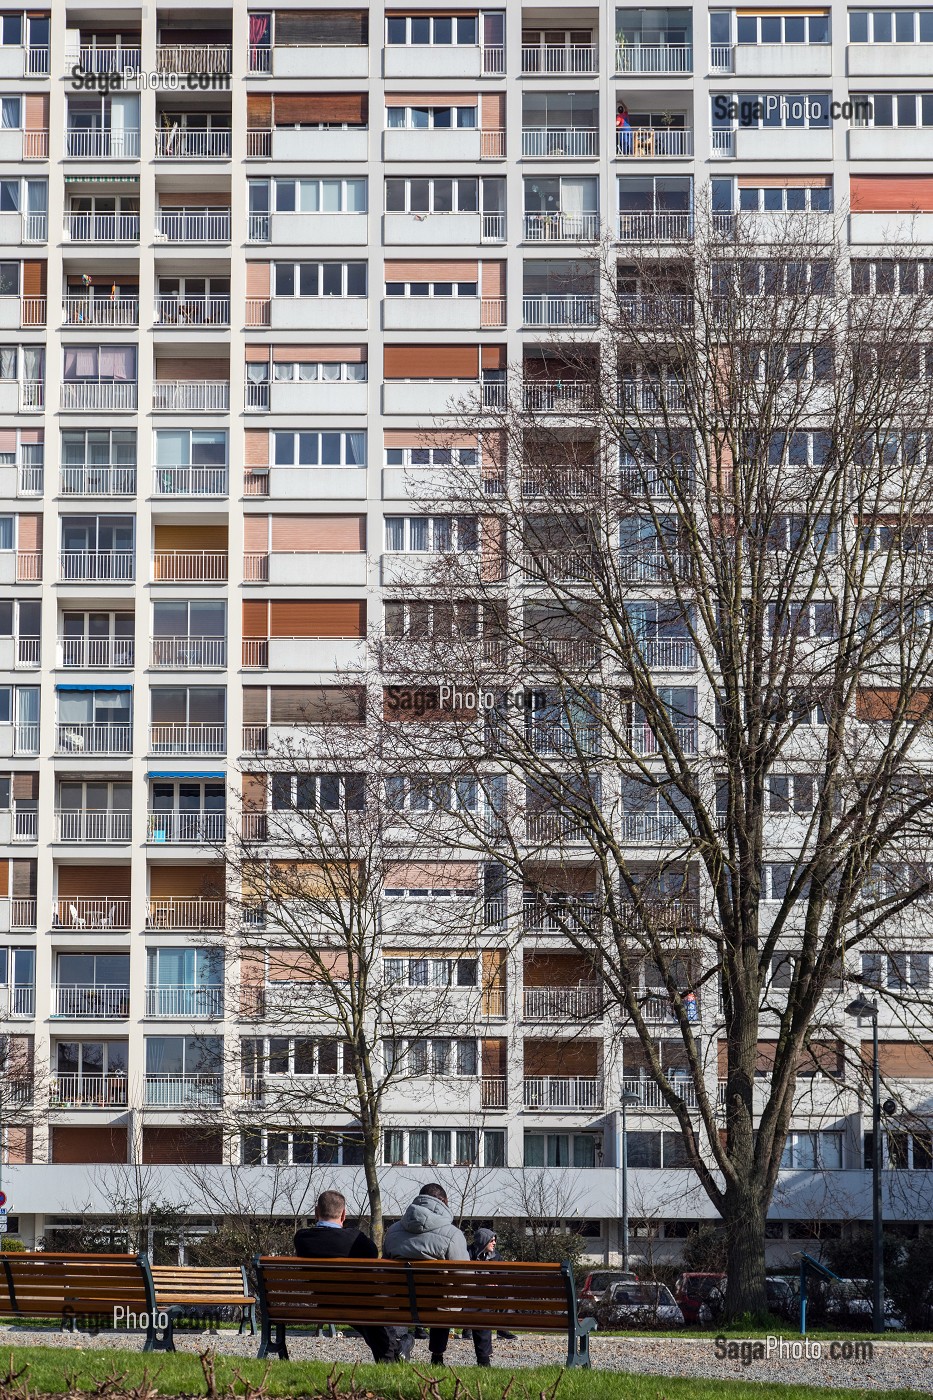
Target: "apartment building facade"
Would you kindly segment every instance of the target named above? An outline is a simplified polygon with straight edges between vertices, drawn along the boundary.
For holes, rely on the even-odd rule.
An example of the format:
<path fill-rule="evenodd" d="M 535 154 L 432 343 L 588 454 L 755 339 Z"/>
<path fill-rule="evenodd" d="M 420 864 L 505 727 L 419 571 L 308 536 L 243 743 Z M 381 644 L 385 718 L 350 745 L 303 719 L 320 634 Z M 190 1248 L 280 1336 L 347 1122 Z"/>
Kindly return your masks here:
<path fill-rule="evenodd" d="M 663 245 L 689 234 L 696 199 L 712 199 L 716 213 L 835 212 L 847 206 L 852 256 L 880 257 L 898 225 L 933 243 L 933 9 L 641 7 L 582 2 L 451 10 L 425 0 L 399 7 L 265 8 L 237 0 L 144 6 L 108 3 L 0 14 L 0 669 L 0 1027 L 9 1054 L 33 1065 L 38 1108 L 28 1124 L 2 1124 L 2 1176 L 13 1230 L 27 1243 L 109 1207 L 106 1169 L 141 1163 L 154 1196 L 170 1199 L 180 1164 L 263 1173 L 286 1161 L 360 1195 L 354 1125 L 311 1116 L 308 1133 L 229 1133 L 225 1108 L 261 1054 L 269 1076 L 337 1072 L 337 1062 L 270 1031 L 236 991 L 240 974 L 207 946 L 227 919 L 219 851 L 247 772 L 361 653 L 365 636 L 405 610 L 417 556 L 471 544 L 469 523 L 425 515 L 410 493 L 411 469 L 443 468 L 452 448 L 426 438 L 453 399 L 475 392 L 493 407 L 516 372 L 543 404 L 563 334 L 584 329 L 597 313 L 599 241 L 618 240 L 621 283 L 627 246 Z M 546 908 L 512 890 L 462 973 L 485 996 L 441 1074 L 388 1111 L 383 1155 L 386 1210 L 398 1210 L 425 1168 L 471 1186 L 471 1214 L 522 1213 L 515 1182 L 526 1167 L 547 1184 L 548 1215 L 583 1222 L 591 1253 L 612 1260 L 620 1249 L 620 1096 L 628 1094 L 628 1184 L 633 1246 L 676 1254 L 687 1229 L 711 1213 L 636 1047 L 606 1018 L 582 960 L 559 945 Z M 865 1105 L 829 1063 L 802 1096 L 768 1229 L 773 1254 L 870 1214 Z M 892 1150 L 887 1210 L 908 1229 L 933 1218 L 933 1139 L 918 1129 Z M 430 942 L 433 903 L 451 891 L 403 888 L 424 906 L 425 947 L 392 974 L 416 987 L 428 963 L 459 959 Z M 928 1060 L 896 1044 L 887 1068 L 902 1075 L 918 1110 L 931 1103 Z M 651 1008 L 673 1076 L 680 1065 L 661 996 Z M 928 955 L 921 950 L 885 975 L 928 981 Z M 859 97 L 872 99 L 871 117 L 825 117 Z M 697 1007 L 705 1036 L 717 1040 L 715 997 Z M 482 439 L 466 433 L 456 451 L 463 466 L 482 454 Z M 479 865 L 452 896 L 483 892 Z M 186 1191 L 193 1225 L 210 1213 Z M 762 117 L 754 99 L 784 97 Z M 688 687 L 691 657 L 675 667 Z"/>

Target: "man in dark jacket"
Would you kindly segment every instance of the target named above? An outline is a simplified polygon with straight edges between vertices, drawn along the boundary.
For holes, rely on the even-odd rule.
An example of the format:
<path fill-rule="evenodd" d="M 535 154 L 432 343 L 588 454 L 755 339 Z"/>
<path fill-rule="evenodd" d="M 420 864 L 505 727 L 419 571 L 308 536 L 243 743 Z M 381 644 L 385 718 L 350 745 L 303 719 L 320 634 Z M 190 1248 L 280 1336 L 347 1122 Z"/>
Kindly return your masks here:
<path fill-rule="evenodd" d="M 315 1206 L 315 1225 L 296 1231 L 294 1246 L 297 1256 L 309 1258 L 378 1258 L 378 1251 L 374 1243 L 362 1231 L 346 1224 L 346 1198 L 337 1191 L 328 1190 L 321 1193 Z M 377 1363 L 398 1360 L 398 1350 L 388 1330 L 379 1326 L 359 1326 L 358 1330 L 369 1346 Z"/>

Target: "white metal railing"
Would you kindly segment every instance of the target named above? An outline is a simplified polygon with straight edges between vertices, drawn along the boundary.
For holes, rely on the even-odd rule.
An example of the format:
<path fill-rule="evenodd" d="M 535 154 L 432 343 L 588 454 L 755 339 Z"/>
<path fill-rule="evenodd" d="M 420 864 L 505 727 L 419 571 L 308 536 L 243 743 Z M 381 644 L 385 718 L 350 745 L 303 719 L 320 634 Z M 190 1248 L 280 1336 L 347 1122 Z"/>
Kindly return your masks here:
<path fill-rule="evenodd" d="M 483 75 L 503 74 L 505 70 L 505 50 L 503 45 L 484 45 L 482 49 L 482 67 Z"/>
<path fill-rule="evenodd" d="M 170 242 L 229 242 L 231 234 L 230 211 L 225 209 L 160 210 L 157 217 L 157 237 Z"/>
<path fill-rule="evenodd" d="M 261 754 L 268 752 L 268 726 L 263 724 L 258 725 L 252 724 L 243 726 L 242 737 L 242 748 L 244 752 Z M 268 664 L 266 660 L 257 664 L 264 666 Z"/>
<path fill-rule="evenodd" d="M 528 813 L 526 820 L 528 840 L 547 843 L 555 841 L 578 843 L 586 840 L 586 829 L 581 819 L 572 813 L 552 812 Z"/>
<path fill-rule="evenodd" d="M 21 380 L 20 385 L 20 406 L 23 411 L 40 410 L 44 409 L 44 381 L 38 380 Z"/>
<path fill-rule="evenodd" d="M 48 226 L 48 216 L 46 212 L 27 212 L 22 215 L 22 238 L 24 243 L 47 242 Z"/>
<path fill-rule="evenodd" d="M 683 577 L 686 572 L 688 560 L 686 555 L 678 553 L 665 554 L 660 551 L 647 551 L 637 550 L 622 553 L 619 560 L 619 572 L 622 579 L 628 582 L 663 582 L 673 577 Z"/>
<path fill-rule="evenodd" d="M 618 386 L 618 403 L 620 408 L 649 413 L 660 411 L 664 409 L 671 411 L 683 411 L 686 400 L 686 390 L 683 381 L 672 378 L 661 380 L 650 380 L 622 379 Z"/>
<path fill-rule="evenodd" d="M 691 238 L 693 231 L 693 215 L 687 212 L 619 212 L 619 241 L 636 242 L 644 241 L 671 242 Z"/>
<path fill-rule="evenodd" d="M 173 810 L 164 812 L 150 812 L 147 816 L 147 840 L 151 843 L 163 842 L 209 844 L 221 841 L 225 838 L 226 826 L 225 812 L 191 811 L 193 812 Z"/>
<path fill-rule="evenodd" d="M 120 550 L 114 551 L 62 550 L 59 556 L 59 578 L 64 582 L 132 581 L 135 577 L 135 555 L 133 551 Z"/>
<path fill-rule="evenodd" d="M 685 637 L 654 637 L 656 638 L 638 639 L 637 650 L 646 666 L 662 669 L 693 669 L 697 663 L 696 645 L 692 639 Z"/>
<path fill-rule="evenodd" d="M 680 494 L 691 494 L 695 488 L 695 478 L 692 469 L 677 467 L 663 469 L 647 466 L 625 465 L 620 468 L 620 486 L 623 491 L 651 497 L 672 497 L 679 500 Z"/>
<path fill-rule="evenodd" d="M 711 131 L 711 149 L 714 157 L 731 158 L 735 156 L 736 149 L 735 130 L 731 128 L 716 128 Z"/>
<path fill-rule="evenodd" d="M 59 490 L 63 496 L 135 496 L 137 484 L 137 470 L 135 465 L 115 465 L 80 464 L 61 466 L 59 477 Z"/>
<path fill-rule="evenodd" d="M 31 668 L 38 667 L 40 663 L 41 638 L 34 636 L 17 636 L 15 639 L 16 647 L 15 664 L 17 668 Z"/>
<path fill-rule="evenodd" d="M 534 468 L 524 467 L 521 485 L 523 497 L 530 498 L 544 496 L 562 497 L 566 496 L 581 497 L 590 496 L 599 489 L 600 475 L 596 467 L 547 468 L 536 473 Z M 566 645 L 559 639 L 548 639 L 548 647 Z"/>
<path fill-rule="evenodd" d="M 84 212 L 66 214 L 64 228 L 65 238 L 73 242 L 98 242 L 102 243 L 115 242 L 138 242 L 140 235 L 140 222 L 138 213 L 105 213 Z"/>
<path fill-rule="evenodd" d="M 241 663 L 244 668 L 264 668 L 268 666 L 268 639 L 258 638 L 247 638 L 242 640 L 242 659 Z"/>
<path fill-rule="evenodd" d="M 731 45 L 712 45 L 710 51 L 710 71 L 716 73 L 731 73 L 733 69 L 733 51 Z"/>
<path fill-rule="evenodd" d="M 525 325 L 551 327 L 596 325 L 599 318 L 599 297 L 594 294 L 575 295 L 571 294 L 540 294 L 523 296 L 523 320 Z"/>
<path fill-rule="evenodd" d="M 700 918 L 700 909 L 697 901 L 687 898 L 656 898 L 642 901 L 640 908 L 627 899 L 620 907 L 618 917 L 624 927 L 642 930 L 646 928 L 672 930 L 698 927 Z"/>
<path fill-rule="evenodd" d="M 55 812 L 56 824 L 56 840 L 61 842 L 125 844 L 131 840 L 131 815 L 130 811 L 104 810 L 59 810 Z"/>
<path fill-rule="evenodd" d="M 59 984 L 55 990 L 53 1016 L 75 1019 L 126 1019 L 129 1014 L 129 987 L 64 985 Z"/>
<path fill-rule="evenodd" d="M 152 470 L 152 488 L 154 496 L 226 496 L 228 492 L 228 474 L 226 465 L 181 465 L 173 466 L 155 465 Z"/>
<path fill-rule="evenodd" d="M 536 640 L 558 665 L 569 667 L 589 667 L 600 662 L 601 651 L 600 643 L 594 639 L 575 639 L 548 637 Z M 532 653 L 536 650 L 533 645 Z"/>
<path fill-rule="evenodd" d="M 267 46 L 251 45 L 249 49 L 248 62 L 248 70 L 250 74 L 257 73 L 272 73 L 272 48 Z"/>
<path fill-rule="evenodd" d="M 103 930 L 126 929 L 130 928 L 130 901 L 128 897 L 76 897 L 59 897 L 56 902 L 54 922 L 56 927 Z"/>
<path fill-rule="evenodd" d="M 504 158 L 506 151 L 506 133 L 504 129 L 494 128 L 483 128 L 480 133 L 480 141 L 481 145 L 480 154 L 481 159 L 499 159 Z"/>
<path fill-rule="evenodd" d="M 247 158 L 267 159 L 271 157 L 272 149 L 272 128 L 259 128 L 247 130 Z"/>
<path fill-rule="evenodd" d="M 16 723 L 13 727 L 14 751 L 16 755 L 34 755 L 38 753 L 39 747 L 39 725 L 35 723 Z"/>
<path fill-rule="evenodd" d="M 152 638 L 150 663 L 153 668 L 170 668 L 177 669 L 226 667 L 226 639 L 222 637 L 173 636 Z"/>
<path fill-rule="evenodd" d="M 630 127 L 617 131 L 616 151 L 619 156 L 637 158 L 680 158 L 693 156 L 692 129 L 673 128 Z"/>
<path fill-rule="evenodd" d="M 526 550 L 523 554 L 521 563 L 523 572 L 533 578 L 561 581 L 572 581 L 583 582 L 592 577 L 593 569 L 593 556 L 585 550 L 579 552 Z"/>
<path fill-rule="evenodd" d="M 222 1077 L 218 1075 L 174 1075 L 166 1074 L 156 1075 L 147 1073 L 145 1080 L 145 1103 L 150 1106 L 204 1109 L 220 1107 L 222 1102 Z"/>
<path fill-rule="evenodd" d="M 34 159 L 44 160 L 48 158 L 49 150 L 49 134 L 48 129 L 27 129 L 23 133 L 23 158 L 27 160 Z"/>
<path fill-rule="evenodd" d="M 187 298 L 183 301 L 174 297 L 158 297 L 155 304 L 155 321 L 158 326 L 169 326 L 183 328 L 197 328 L 213 326 L 224 327 L 230 325 L 230 297 Z"/>
<path fill-rule="evenodd" d="M 223 990 L 222 986 L 196 985 L 149 985 L 146 989 L 146 1016 L 176 1018 L 216 1018 L 223 1015 Z"/>
<path fill-rule="evenodd" d="M 622 839 L 632 843 L 662 844 L 672 840 L 682 840 L 685 834 L 683 825 L 677 816 L 671 811 L 661 812 L 627 813 L 621 817 Z M 645 752 L 643 748 L 638 748 L 638 752 Z"/>
<path fill-rule="evenodd" d="M 245 325 L 249 327 L 267 327 L 271 325 L 271 297 L 248 297 L 245 303 Z"/>
<path fill-rule="evenodd" d="M 668 1107 L 659 1085 L 652 1080 L 642 1079 L 625 1079 L 622 1085 L 622 1091 L 626 1096 L 631 1095 L 637 1099 L 643 1108 L 651 1110 L 664 1110 Z M 676 1077 L 669 1081 L 674 1092 L 688 1108 L 697 1108 L 696 1086 L 691 1079 Z"/>
<path fill-rule="evenodd" d="M 659 752 L 657 737 L 648 725 L 637 725 L 630 728 L 627 735 L 628 742 L 633 752 L 639 755 L 649 755 Z M 671 726 L 673 739 L 683 752 L 692 754 L 697 752 L 698 730 L 696 724 L 690 725 L 675 725 Z"/>
<path fill-rule="evenodd" d="M 63 323 L 68 326 L 107 327 L 136 327 L 139 321 L 139 303 L 137 298 L 122 297 L 111 300 L 78 295 L 69 295 L 62 298 L 62 309 Z"/>
<path fill-rule="evenodd" d="M 44 488 L 44 467 L 40 465 L 32 465 L 20 463 L 18 469 L 18 496 L 42 496 Z"/>
<path fill-rule="evenodd" d="M 172 896 L 152 897 L 148 900 L 147 913 L 147 926 L 159 930 L 185 930 L 222 929 L 225 923 L 226 905 L 223 899 L 202 897 Z"/>
<path fill-rule="evenodd" d="M 506 299 L 502 297 L 481 297 L 481 327 L 504 327 L 506 322 Z"/>
<path fill-rule="evenodd" d="M 690 74 L 693 67 L 693 45 L 673 44 L 646 44 L 625 42 L 616 45 L 616 72 L 631 74 Z"/>
<path fill-rule="evenodd" d="M 521 71 L 523 75 L 582 74 L 596 74 L 598 70 L 598 47 L 592 44 L 540 45 L 522 45 L 521 54 Z"/>
<path fill-rule="evenodd" d="M 524 1078 L 524 1107 L 539 1109 L 599 1109 L 602 1105 L 602 1081 L 595 1077 L 567 1076 L 536 1076 Z"/>
<path fill-rule="evenodd" d="M 126 1107 L 128 1100 L 128 1082 L 126 1076 L 63 1074 L 56 1074 L 51 1077 L 50 1088 L 50 1103 L 52 1107 L 76 1108 L 81 1107 L 95 1108 Z"/>
<path fill-rule="evenodd" d="M 35 808 L 29 809 L 23 809 L 16 807 L 13 813 L 13 842 L 33 842 L 37 840 L 38 832 L 38 812 Z"/>
<path fill-rule="evenodd" d="M 59 723 L 56 730 L 56 752 L 66 754 L 127 754 L 132 752 L 132 725 L 126 724 Z"/>
<path fill-rule="evenodd" d="M 96 411 L 112 411 L 135 410 L 137 406 L 137 383 L 133 381 L 62 381 L 60 388 L 60 406 L 61 410 Z"/>
<path fill-rule="evenodd" d="M 252 382 L 247 380 L 245 386 L 244 407 L 248 410 L 268 411 L 270 407 L 270 385 L 268 381 Z"/>
<path fill-rule="evenodd" d="M 491 1076 L 483 1075 L 481 1079 L 481 1107 L 485 1109 L 498 1109 L 507 1107 L 507 1080 L 505 1076 Z"/>
<path fill-rule="evenodd" d="M 662 994 L 648 994 L 642 1002 L 640 1009 L 644 1020 L 650 1022 L 658 1022 L 666 1024 L 675 1023 L 677 1018 L 670 998 Z M 692 1013 L 688 1013 L 691 1020 L 698 1020 L 700 1016 L 698 1001 L 694 997 Z"/>
<path fill-rule="evenodd" d="M 108 636 L 60 636 L 58 638 L 58 664 L 65 668 L 128 668 L 134 666 L 135 656 L 134 639 Z"/>
<path fill-rule="evenodd" d="M 157 381 L 153 382 L 153 410 L 161 411 L 227 412 L 229 408 L 229 381 L 198 381 Z"/>
<path fill-rule="evenodd" d="M 15 1018 L 32 1018 L 35 1013 L 35 986 L 17 985 L 0 987 L 0 1019 Z"/>
<path fill-rule="evenodd" d="M 12 929 L 37 929 L 37 901 L 33 898 L 23 898 L 15 897 L 5 901 L 9 904 L 10 914 L 10 925 Z"/>
<path fill-rule="evenodd" d="M 503 1019 L 506 1015 L 507 1004 L 506 997 L 506 987 L 502 985 L 487 985 L 482 988 L 481 1001 L 481 1014 L 485 1017 L 495 1019 Z"/>
<path fill-rule="evenodd" d="M 524 381 L 522 392 L 525 411 L 553 413 L 569 412 L 576 413 L 595 410 L 597 402 L 597 388 L 586 380 Z"/>
<path fill-rule="evenodd" d="M 543 128 L 522 128 L 522 156 L 532 158 L 562 157 L 576 158 L 597 156 L 599 151 L 599 128 L 580 127 L 559 129 Z"/>
<path fill-rule="evenodd" d="M 156 50 L 156 67 L 158 72 L 196 75 L 219 74 L 230 74 L 232 65 L 232 46 L 225 44 L 158 44 Z"/>
<path fill-rule="evenodd" d="M 555 1020 L 588 1020 L 603 1015 L 603 997 L 599 985 L 525 987 L 523 993 L 523 1012 L 525 1019 L 550 1021 Z"/>
<path fill-rule="evenodd" d="M 203 723 L 160 723 L 150 725 L 150 748 L 153 753 L 179 755 L 224 754 L 226 749 L 226 728 L 225 724 Z"/>
<path fill-rule="evenodd" d="M 25 46 L 24 53 L 24 76 L 48 76 L 50 72 L 50 51 L 47 45 L 30 45 Z"/>
<path fill-rule="evenodd" d="M 226 551 L 208 550 L 162 550 L 153 553 L 152 577 L 154 582 L 226 582 L 228 574 L 228 557 Z"/>
<path fill-rule="evenodd" d="M 572 728 L 561 724 L 541 721 L 532 721 L 526 730 L 533 753 L 570 754 L 579 753 L 596 756 L 601 750 L 602 729 L 595 725 L 577 725 Z"/>
<path fill-rule="evenodd" d="M 45 326 L 47 317 L 47 300 L 45 296 L 29 296 L 21 296 L 20 303 L 20 320 L 22 326 Z"/>
<path fill-rule="evenodd" d="M 506 217 L 504 212 L 482 212 L 481 217 L 481 242 L 501 242 L 505 240 L 506 232 Z"/>
<path fill-rule="evenodd" d="M 248 241 L 255 242 L 265 242 L 270 240 L 271 234 L 271 216 L 267 213 L 258 213 L 250 212 L 248 218 Z"/>
<path fill-rule="evenodd" d="M 530 242 L 573 242 L 596 241 L 599 233 L 599 214 L 594 212 L 573 213 L 553 212 L 555 213 L 526 212 L 524 216 L 524 239 Z"/>
<path fill-rule="evenodd" d="M 66 130 L 66 157 L 81 159 L 138 159 L 140 154 L 140 131 L 128 128 L 111 129 L 70 129 Z"/>
<path fill-rule="evenodd" d="M 95 45 L 82 45 L 66 53 L 66 65 L 70 68 L 78 65 L 83 73 L 92 74 L 121 73 L 128 70 L 139 71 L 141 64 L 141 50 L 139 45 Z"/>
<path fill-rule="evenodd" d="M 155 132 L 155 159 L 228 160 L 231 154 L 231 131 L 222 129 L 210 130 L 195 130 L 183 128 L 168 129 Z"/>
<path fill-rule="evenodd" d="M 623 293 L 619 295 L 618 302 L 620 313 L 623 318 L 639 325 L 688 325 L 693 316 L 693 299 L 687 296 L 649 296 Z"/>
<path fill-rule="evenodd" d="M 268 552 L 250 552 L 244 554 L 243 568 L 244 572 L 244 582 L 268 582 L 268 570 L 269 556 Z"/>

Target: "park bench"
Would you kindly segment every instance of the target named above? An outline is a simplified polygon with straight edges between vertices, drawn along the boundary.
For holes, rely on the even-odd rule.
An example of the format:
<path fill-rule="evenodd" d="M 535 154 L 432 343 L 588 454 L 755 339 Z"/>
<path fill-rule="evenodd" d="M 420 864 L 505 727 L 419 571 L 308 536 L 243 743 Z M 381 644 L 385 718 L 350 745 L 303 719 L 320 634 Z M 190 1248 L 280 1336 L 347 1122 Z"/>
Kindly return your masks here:
<path fill-rule="evenodd" d="M 144 1351 L 173 1349 L 170 1326 L 158 1326 L 159 1318 L 149 1263 L 145 1255 L 119 1255 L 0 1252 L 0 1318 L 17 1320 L 26 1318 L 58 1320 L 63 1328 L 87 1330 L 112 1330 L 121 1326 L 145 1329 Z"/>
<path fill-rule="evenodd" d="M 214 1311 L 227 1307 L 238 1310 L 240 1315 L 240 1334 L 249 1325 L 250 1335 L 255 1335 L 255 1298 L 250 1292 L 245 1267 L 241 1265 L 228 1267 L 166 1266 L 153 1265 L 151 1269 L 157 1308 L 161 1311 L 169 1311 L 169 1327 L 180 1311 Z"/>
<path fill-rule="evenodd" d="M 574 1278 L 569 1264 L 490 1262 L 313 1259 L 290 1257 L 257 1257 L 254 1261 L 260 1312 L 260 1358 L 271 1354 L 287 1360 L 286 1330 L 290 1326 L 343 1323 L 356 1327 L 370 1325 L 439 1328 L 480 1328 L 559 1332 L 567 1335 L 567 1367 L 589 1366 L 589 1331 L 596 1325 L 593 1319 L 578 1320 Z"/>

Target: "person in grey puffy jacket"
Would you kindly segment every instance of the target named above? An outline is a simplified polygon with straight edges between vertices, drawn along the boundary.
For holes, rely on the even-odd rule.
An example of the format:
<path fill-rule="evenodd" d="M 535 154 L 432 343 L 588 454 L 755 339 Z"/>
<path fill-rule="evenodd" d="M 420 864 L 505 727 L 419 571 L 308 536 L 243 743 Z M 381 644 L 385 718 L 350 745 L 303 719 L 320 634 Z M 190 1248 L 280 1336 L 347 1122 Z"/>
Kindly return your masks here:
<path fill-rule="evenodd" d="M 390 1227 L 383 1239 L 383 1255 L 388 1258 L 418 1260 L 469 1260 L 470 1255 L 464 1234 L 454 1224 L 446 1193 L 440 1185 L 432 1183 L 423 1187 L 402 1218 Z M 443 1365 L 450 1333 L 449 1329 L 432 1328 L 428 1334 L 432 1365 Z M 411 1353 L 412 1340 L 407 1329 L 391 1329 L 395 1334 L 399 1354 L 406 1357 Z M 482 1360 L 477 1356 L 478 1364 L 489 1365 L 489 1359 Z"/>

